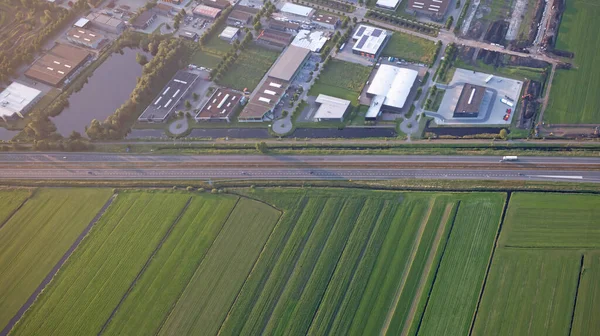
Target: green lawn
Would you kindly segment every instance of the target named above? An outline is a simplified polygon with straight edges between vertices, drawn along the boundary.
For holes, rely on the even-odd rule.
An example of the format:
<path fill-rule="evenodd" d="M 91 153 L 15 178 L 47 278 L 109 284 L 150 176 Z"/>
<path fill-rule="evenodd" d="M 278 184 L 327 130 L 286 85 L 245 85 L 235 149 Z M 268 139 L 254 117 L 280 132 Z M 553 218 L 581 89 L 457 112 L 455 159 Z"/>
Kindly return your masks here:
<path fill-rule="evenodd" d="M 0 190 L 0 198 L 2 201 L 2 205 L 0 208 L 0 228 L 9 217 L 30 195 L 30 191 L 22 189 L 16 189 L 14 190 Z"/>
<path fill-rule="evenodd" d="M 504 66 L 495 68 L 493 65 L 489 65 L 478 59 L 475 65 L 463 63 L 459 58 L 454 63 L 455 68 L 462 68 L 470 70 L 492 74 L 508 78 L 519 80 L 531 79 L 540 82 L 544 82 L 545 80 L 546 68 L 535 68 L 516 66 Z M 453 74 L 448 74 L 446 79 L 450 81 Z"/>
<path fill-rule="evenodd" d="M 389 57 L 390 56 L 395 57 L 409 61 L 431 64 L 434 60 L 435 53 L 437 48 L 436 44 L 432 41 L 399 32 L 394 32 L 384 49 L 381 56 Z"/>
<path fill-rule="evenodd" d="M 191 57 L 190 63 L 199 66 L 206 67 L 211 69 L 215 69 L 218 65 L 222 59 L 218 55 L 205 51 L 198 49 Z"/>
<path fill-rule="evenodd" d="M 318 94 L 324 94 L 352 101 L 353 105 L 358 105 L 358 98 L 368 78 L 372 68 L 353 63 L 332 59 L 320 73 L 319 78 L 311 88 L 308 95 L 313 96 L 318 96 Z"/>
<path fill-rule="evenodd" d="M 438 111 L 445 94 L 446 90 L 441 89 L 437 89 L 436 92 L 435 97 L 432 97 L 432 104 L 431 111 L 435 111 L 436 112 Z"/>
<path fill-rule="evenodd" d="M 492 335 L 569 335 L 570 325 L 573 308 L 573 299 L 576 294 L 581 256 L 577 253 L 558 251 L 526 251 L 511 249 L 502 249 L 495 254 L 486 286 L 487 289 L 483 295 L 473 330 L 473 335 L 491 336 Z"/>
<path fill-rule="evenodd" d="M 110 197 L 111 193 L 109 189 L 42 189 L 36 191 L 33 197 L 26 202 L 0 229 L 0 331 L 8 323 L 61 258 Z M 5 218 L 22 203 L 28 195 L 30 191 L 19 191 L 0 192 L 0 197 L 3 202 L 0 212 L 0 223 L 4 223 Z M 7 201 L 6 207 L 3 200 Z"/>
<path fill-rule="evenodd" d="M 503 230 L 499 240 L 500 246 L 547 248 L 559 247 L 582 248 L 600 248 L 600 196 L 596 195 L 571 195 L 552 193 L 515 193 L 511 198 L 510 205 L 507 213 Z"/>
<path fill-rule="evenodd" d="M 580 282 L 571 335 L 594 335 L 600 328 L 600 320 L 598 317 L 600 314 L 600 253 L 596 252 L 592 253 L 586 253 L 584 256 L 583 270 Z"/>
<path fill-rule="evenodd" d="M 254 90 L 260 81 L 273 64 L 279 55 L 279 53 L 259 46 L 254 45 L 247 48 L 242 52 L 237 60 L 228 70 L 220 80 L 219 84 L 233 89 L 242 90 L 246 88 L 250 91 Z"/>
<path fill-rule="evenodd" d="M 595 1 L 572 0 L 566 2 L 566 10 L 563 15 L 555 48 L 575 52 L 575 57 L 572 61 L 576 68 L 569 70 L 557 70 L 551 88 L 549 104 L 544 116 L 546 122 L 553 124 L 573 124 L 600 123 L 600 96 L 598 92 L 600 88 L 600 55 L 598 51 L 600 47 L 600 37 L 597 33 L 600 28 L 600 6 Z"/>

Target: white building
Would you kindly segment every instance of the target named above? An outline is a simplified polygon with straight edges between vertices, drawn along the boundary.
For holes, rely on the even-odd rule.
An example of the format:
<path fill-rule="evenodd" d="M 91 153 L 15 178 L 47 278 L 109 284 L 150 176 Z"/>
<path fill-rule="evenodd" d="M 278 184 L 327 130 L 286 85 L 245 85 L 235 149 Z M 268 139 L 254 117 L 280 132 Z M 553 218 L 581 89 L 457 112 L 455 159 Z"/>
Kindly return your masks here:
<path fill-rule="evenodd" d="M 226 41 L 231 42 L 236 39 L 237 39 L 239 33 L 239 29 L 234 27 L 228 26 L 222 32 L 219 36 L 221 39 Z"/>
<path fill-rule="evenodd" d="M 316 122 L 323 121 L 334 121 L 343 122 L 345 113 L 346 113 L 350 105 L 350 101 L 322 94 L 319 94 L 315 101 L 316 103 L 320 104 L 320 105 L 313 118 Z"/>
<path fill-rule="evenodd" d="M 399 0 L 379 0 L 376 2 L 376 6 L 382 8 L 390 10 L 396 10 L 401 1 Z"/>
<path fill-rule="evenodd" d="M 311 18 L 315 11 L 313 8 L 299 5 L 291 3 L 285 3 L 283 7 L 280 9 L 281 13 L 283 13 L 301 18 Z"/>
<path fill-rule="evenodd" d="M 324 32 L 320 31 L 300 30 L 294 39 L 291 44 L 295 46 L 311 50 L 313 52 L 320 52 L 324 45 L 330 38 L 325 36 Z"/>
<path fill-rule="evenodd" d="M 106 38 L 101 34 L 82 28 L 72 28 L 67 31 L 66 36 L 67 34 L 67 40 L 72 43 L 94 49 L 97 49 L 100 44 Z"/>
<path fill-rule="evenodd" d="M 384 29 L 363 25 L 359 25 L 352 38 L 355 42 L 352 51 L 355 54 L 370 58 L 377 58 L 385 46 L 385 45 L 389 39 L 390 34 Z"/>
<path fill-rule="evenodd" d="M 405 105 L 412 88 L 417 79 L 418 73 L 416 70 L 401 68 L 385 64 L 381 64 L 367 91 L 367 97 L 372 98 L 371 104 L 366 116 L 366 120 L 373 120 L 377 118 L 383 110 L 393 112 L 399 112 Z"/>
<path fill-rule="evenodd" d="M 32 106 L 41 98 L 41 91 L 13 81 L 5 90 L 0 93 L 0 117 L 6 121 L 15 119 L 19 117 L 23 118 L 25 113 L 29 111 Z"/>

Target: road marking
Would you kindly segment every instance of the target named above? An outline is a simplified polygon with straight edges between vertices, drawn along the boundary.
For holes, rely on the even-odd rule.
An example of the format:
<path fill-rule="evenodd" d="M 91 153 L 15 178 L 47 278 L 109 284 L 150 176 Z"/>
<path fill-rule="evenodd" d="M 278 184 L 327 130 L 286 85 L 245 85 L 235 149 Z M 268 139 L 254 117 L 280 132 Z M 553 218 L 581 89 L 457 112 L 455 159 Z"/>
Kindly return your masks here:
<path fill-rule="evenodd" d="M 557 175 L 529 175 L 532 177 L 550 178 L 563 179 L 583 179 L 583 176 L 575 176 Z"/>

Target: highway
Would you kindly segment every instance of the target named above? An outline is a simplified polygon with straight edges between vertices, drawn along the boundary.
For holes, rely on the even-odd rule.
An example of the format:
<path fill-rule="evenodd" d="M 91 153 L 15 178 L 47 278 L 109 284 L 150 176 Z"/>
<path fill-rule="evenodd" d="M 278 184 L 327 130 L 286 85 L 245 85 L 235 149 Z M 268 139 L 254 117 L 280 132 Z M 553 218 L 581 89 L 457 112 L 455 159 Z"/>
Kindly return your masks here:
<path fill-rule="evenodd" d="M 600 158 L 580 157 L 520 157 L 517 162 L 499 162 L 499 156 L 396 156 L 392 155 L 308 156 L 224 155 L 142 155 L 95 153 L 0 153 L 0 179 L 55 180 L 172 180 L 184 179 L 214 180 L 240 179 L 247 180 L 285 179 L 308 180 L 367 180 L 412 179 L 501 180 L 527 180 L 600 182 Z"/>

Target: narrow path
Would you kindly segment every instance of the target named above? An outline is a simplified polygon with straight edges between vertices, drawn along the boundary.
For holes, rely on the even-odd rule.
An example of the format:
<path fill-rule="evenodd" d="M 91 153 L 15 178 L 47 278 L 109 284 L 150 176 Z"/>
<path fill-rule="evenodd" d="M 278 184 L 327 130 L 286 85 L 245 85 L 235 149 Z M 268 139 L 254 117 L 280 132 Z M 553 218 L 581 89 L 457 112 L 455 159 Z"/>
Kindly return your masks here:
<path fill-rule="evenodd" d="M 414 297 L 408 314 L 405 321 L 404 327 L 401 333 L 401 336 L 406 336 L 410 330 L 411 324 L 416 314 L 417 307 L 426 285 L 428 277 L 432 269 L 435 257 L 439 249 L 441 248 L 440 243 L 453 207 L 455 203 L 449 203 L 446 207 L 433 243 L 433 247 L 428 256 L 416 293 Z"/>
<path fill-rule="evenodd" d="M 19 206 L 13 210 L 11 214 L 8 216 L 4 222 L 0 223 L 0 229 L 2 229 L 14 216 L 30 199 L 32 199 L 37 191 L 37 189 L 33 189 L 31 193 L 27 196 Z"/>
<path fill-rule="evenodd" d="M 553 78 L 556 72 L 556 64 L 552 64 L 551 72 L 549 77 L 547 81 L 547 86 L 543 100 L 542 105 L 542 107 L 538 121 L 541 125 L 544 122 L 543 118 L 548 105 L 551 89 Z"/>
<path fill-rule="evenodd" d="M 97 222 L 116 198 L 117 194 L 113 194 L 107 201 L 92 220 L 62 257 L 27 300 L 5 327 L 0 333 L 0 336 L 6 336 L 25 313 L 33 304 L 41 293 L 52 280 L 57 273 L 64 264 L 87 235 L 92 228 Z"/>
<path fill-rule="evenodd" d="M 430 217 L 435 202 L 435 198 L 432 198 L 429 203 L 427 213 L 423 218 L 420 224 L 412 249 L 407 266 L 404 270 L 401 281 L 400 285 L 396 291 L 394 299 L 386 317 L 385 323 L 381 330 L 380 335 L 386 335 L 391 322 L 403 291 L 414 262 L 417 253 L 421 244 L 421 240 L 426 227 Z"/>
<path fill-rule="evenodd" d="M 130 285 L 128 289 L 124 294 L 119 302 L 103 325 L 101 329 L 97 334 L 101 336 L 108 326 L 114 316 L 122 304 L 128 296 L 132 291 L 138 281 L 144 273 L 153 259 L 164 243 L 168 238 L 176 225 L 180 220 L 186 211 L 192 201 L 192 197 L 190 197 L 187 202 L 182 209 L 177 217 L 173 222 L 150 256 L 148 258 L 146 262 L 135 278 Z"/>

